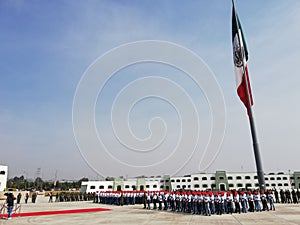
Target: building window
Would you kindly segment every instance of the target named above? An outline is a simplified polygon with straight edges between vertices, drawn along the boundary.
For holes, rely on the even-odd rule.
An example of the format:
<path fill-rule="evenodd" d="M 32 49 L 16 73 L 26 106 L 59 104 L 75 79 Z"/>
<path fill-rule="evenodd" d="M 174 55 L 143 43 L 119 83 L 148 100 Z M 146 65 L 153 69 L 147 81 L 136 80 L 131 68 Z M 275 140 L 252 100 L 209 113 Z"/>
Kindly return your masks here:
<path fill-rule="evenodd" d="M 255 187 L 259 187 L 259 184 L 257 183 L 255 183 Z"/>
<path fill-rule="evenodd" d="M 210 177 L 210 180 L 215 180 L 215 177 Z"/>
<path fill-rule="evenodd" d="M 163 189 L 165 187 L 162 185 L 161 184 L 160 189 Z"/>
<path fill-rule="evenodd" d="M 113 188 L 111 184 L 110 186 L 109 184 L 108 189 L 112 189 Z"/>
<path fill-rule="evenodd" d="M 283 177 L 283 180 L 288 180 L 288 178 L 287 177 Z"/>
<path fill-rule="evenodd" d="M 284 186 L 289 186 L 288 183 L 284 183 Z"/>
<path fill-rule="evenodd" d="M 281 177 L 277 177 L 277 180 L 281 180 Z"/>
<path fill-rule="evenodd" d="M 186 180 L 184 179 L 182 179 L 182 182 L 186 182 Z"/>
<path fill-rule="evenodd" d="M 229 184 L 229 187 L 232 188 L 235 186 L 233 184 Z"/>
<path fill-rule="evenodd" d="M 182 188 L 185 189 L 186 187 L 186 185 L 182 185 Z"/>
<path fill-rule="evenodd" d="M 199 179 L 199 177 L 194 177 L 194 181 L 198 181 Z"/>
<path fill-rule="evenodd" d="M 99 189 L 104 189 L 104 186 L 102 184 L 100 187 L 99 185 Z"/>
<path fill-rule="evenodd" d="M 194 187 L 195 188 L 199 188 L 199 184 L 195 184 Z"/>
<path fill-rule="evenodd" d="M 207 184 L 203 184 L 202 186 L 203 188 L 207 188 L 209 186 Z"/>
<path fill-rule="evenodd" d="M 146 188 L 150 188 L 150 185 L 146 185 Z"/>
<path fill-rule="evenodd" d="M 265 180 L 269 180 L 269 178 L 267 177 L 265 177 Z M 255 179 L 257 179 L 256 177 Z"/>
<path fill-rule="evenodd" d="M 282 183 L 278 183 L 278 186 L 283 186 Z"/>
<path fill-rule="evenodd" d="M 256 175 L 255 174 L 254 179 L 258 179 L 258 176 Z"/>
<path fill-rule="evenodd" d="M 91 189 L 95 189 L 95 186 L 94 185 L 89 188 Z"/>
<path fill-rule="evenodd" d="M 245 179 L 250 180 L 251 179 L 250 176 L 245 176 Z"/>
<path fill-rule="evenodd" d="M 270 180 L 275 180 L 275 178 L 273 177 L 271 177 Z"/>
<path fill-rule="evenodd" d="M 172 178 L 171 182 L 175 182 L 174 178 L 173 180 Z"/>
<path fill-rule="evenodd" d="M 219 177 L 220 180 L 224 180 L 224 177 L 222 176 Z"/>
<path fill-rule="evenodd" d="M 153 185 L 153 188 L 157 188 L 157 185 Z"/>
<path fill-rule="evenodd" d="M 202 177 L 202 180 L 207 180 L 207 177 Z"/>
<path fill-rule="evenodd" d="M 246 186 L 246 188 L 248 188 L 252 186 L 250 183 L 247 183 Z"/>
<path fill-rule="evenodd" d="M 232 176 L 228 176 L 228 180 L 233 180 L 233 177 Z"/>
<path fill-rule="evenodd" d="M 216 188 L 216 184 L 211 184 L 211 188 L 213 189 Z"/>
<path fill-rule="evenodd" d="M 267 182 L 266 186 L 269 187 L 270 186 Z"/>
<path fill-rule="evenodd" d="M 192 185 L 188 185 L 188 188 L 192 187 L 190 186 Z"/>
<path fill-rule="evenodd" d="M 180 188 L 182 186 L 178 185 L 177 184 L 177 188 Z"/>
<path fill-rule="evenodd" d="M 0 171 L 0 175 L 5 175 L 5 171 Z"/>
<path fill-rule="evenodd" d="M 180 179 L 177 179 L 176 182 L 180 182 Z"/>
<path fill-rule="evenodd" d="M 272 182 L 271 186 L 274 187 L 277 185 L 273 183 Z"/>
<path fill-rule="evenodd" d="M 241 176 L 237 176 L 236 178 L 237 180 L 241 180 L 243 178 Z"/>
<path fill-rule="evenodd" d="M 297 179 L 299 180 L 300 178 L 298 175 Z"/>
<path fill-rule="evenodd" d="M 187 182 L 191 182 L 191 179 L 188 179 Z"/>
<path fill-rule="evenodd" d="M 242 186 L 243 188 L 243 184 L 239 183 L 238 182 L 237 187 L 241 188 Z"/>

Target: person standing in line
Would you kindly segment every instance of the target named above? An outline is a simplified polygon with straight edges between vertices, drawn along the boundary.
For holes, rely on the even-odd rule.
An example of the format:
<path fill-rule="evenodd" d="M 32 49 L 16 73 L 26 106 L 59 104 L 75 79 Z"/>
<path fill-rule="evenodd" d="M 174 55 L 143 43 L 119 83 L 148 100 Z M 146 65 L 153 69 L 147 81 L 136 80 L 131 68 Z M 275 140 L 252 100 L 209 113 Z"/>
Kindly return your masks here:
<path fill-rule="evenodd" d="M 227 212 L 225 213 L 230 214 L 228 213 L 232 214 L 233 212 L 233 197 L 231 191 L 229 191 L 231 190 L 227 191 L 226 203 L 227 207 Z"/>
<path fill-rule="evenodd" d="M 281 203 L 286 203 L 285 195 L 283 190 L 281 188 L 280 193 L 280 197 Z"/>
<path fill-rule="evenodd" d="M 257 212 L 261 212 L 262 210 L 261 211 L 260 200 L 260 196 L 258 192 L 259 191 L 255 191 L 253 197 L 255 205 L 255 209 Z"/>
<path fill-rule="evenodd" d="M 274 191 L 276 203 L 280 203 L 279 198 L 279 194 L 277 190 L 275 189 Z"/>
<path fill-rule="evenodd" d="M 270 210 L 274 210 L 275 212 L 274 199 L 273 195 L 272 190 L 269 190 L 268 193 L 268 198 L 270 206 Z"/>
<path fill-rule="evenodd" d="M 248 200 L 249 210 L 247 211 L 251 212 L 254 212 L 254 205 L 253 196 L 251 190 L 248 190 L 247 198 Z"/>
<path fill-rule="evenodd" d="M 291 194 L 292 194 L 292 198 L 293 202 L 295 205 L 297 203 L 298 205 L 298 201 L 296 192 L 293 188 Z"/>
<path fill-rule="evenodd" d="M 29 203 L 28 202 L 29 197 L 29 193 L 27 192 L 26 191 L 25 198 L 25 204 Z"/>
<path fill-rule="evenodd" d="M 20 204 L 21 199 L 22 195 L 20 191 L 17 196 L 17 204 Z"/>
<path fill-rule="evenodd" d="M 147 209 L 149 210 L 150 209 L 151 197 L 150 193 L 148 192 L 146 197 L 147 201 Z"/>
<path fill-rule="evenodd" d="M 157 193 L 154 193 L 153 198 L 153 209 L 156 210 L 157 208 L 157 200 L 158 198 Z"/>
<path fill-rule="evenodd" d="M 32 193 L 32 197 L 31 197 L 32 199 L 32 203 L 35 203 L 36 202 L 37 194 L 35 191 Z"/>
<path fill-rule="evenodd" d="M 52 192 L 49 192 L 49 199 L 48 203 L 52 203 L 53 201 L 53 196 Z"/>
<path fill-rule="evenodd" d="M 233 199 L 235 208 L 235 213 L 239 213 L 240 215 L 241 211 L 240 206 L 240 202 L 239 195 L 237 191 L 234 191 L 234 195 Z"/>
<path fill-rule="evenodd" d="M 261 194 L 260 195 L 263 208 L 262 210 L 265 211 L 265 210 L 269 211 L 269 208 L 267 202 L 267 196 L 264 191 L 265 190 L 261 190 Z"/>
<path fill-rule="evenodd" d="M 159 208 L 157 209 L 162 210 L 162 204 L 163 198 L 161 193 L 160 192 L 158 198 Z"/>

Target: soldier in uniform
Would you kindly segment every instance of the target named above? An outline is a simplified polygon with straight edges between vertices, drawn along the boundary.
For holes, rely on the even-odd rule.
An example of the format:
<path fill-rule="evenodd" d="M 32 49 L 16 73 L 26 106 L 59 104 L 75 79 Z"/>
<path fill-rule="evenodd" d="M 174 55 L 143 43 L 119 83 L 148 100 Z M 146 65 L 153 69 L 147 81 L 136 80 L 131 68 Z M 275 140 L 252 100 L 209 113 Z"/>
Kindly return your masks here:
<path fill-rule="evenodd" d="M 252 192 L 249 190 L 247 194 L 248 203 L 249 207 L 249 211 L 252 212 L 254 212 L 254 204 Z"/>
<path fill-rule="evenodd" d="M 146 196 L 147 204 L 147 209 L 150 209 L 151 198 L 151 194 L 148 192 Z"/>
<path fill-rule="evenodd" d="M 270 210 L 272 210 L 272 208 L 275 212 L 274 199 L 273 195 L 272 190 L 269 190 L 268 193 L 268 198 L 270 206 Z"/>
<path fill-rule="evenodd" d="M 228 213 L 232 214 L 233 212 L 233 199 L 231 191 L 228 191 L 227 193 L 226 200 L 227 210 L 227 214 L 230 214 Z"/>
<path fill-rule="evenodd" d="M 158 209 L 161 210 L 162 210 L 162 207 L 163 197 L 161 193 L 159 193 L 158 198 L 158 202 L 159 206 Z"/>
<path fill-rule="evenodd" d="M 215 214 L 215 201 L 213 192 L 210 191 L 208 194 L 209 194 L 210 200 L 210 206 L 211 214 Z"/>
<path fill-rule="evenodd" d="M 171 206 L 171 211 L 175 211 L 175 193 L 173 192 L 171 192 L 169 196 L 170 208 Z"/>
<path fill-rule="evenodd" d="M 269 208 L 267 202 L 267 197 L 264 191 L 265 190 L 261 190 L 261 195 L 260 195 L 263 208 L 262 210 L 265 211 L 265 210 L 269 211 Z"/>
<path fill-rule="evenodd" d="M 243 213 L 247 213 L 247 197 L 244 191 L 241 191 L 240 194 L 239 198 L 242 206 L 242 211 Z"/>
<path fill-rule="evenodd" d="M 241 211 L 240 206 L 240 202 L 239 195 L 237 191 L 234 191 L 233 202 L 234 200 L 235 209 L 235 213 L 239 213 L 240 215 Z"/>
<path fill-rule="evenodd" d="M 276 203 L 279 203 L 279 194 L 277 190 L 275 189 L 274 191 Z"/>
<path fill-rule="evenodd" d="M 157 209 L 157 204 L 156 206 L 157 202 L 157 197 L 158 199 L 157 193 L 154 193 L 153 198 L 153 208 L 154 210 Z"/>
<path fill-rule="evenodd" d="M 292 195 L 293 203 L 296 204 L 297 203 L 298 205 L 298 201 L 296 193 L 294 189 L 293 189 L 291 193 Z"/>
<path fill-rule="evenodd" d="M 261 211 L 260 200 L 260 196 L 258 192 L 259 191 L 255 191 L 253 197 L 255 206 L 255 210 L 261 212 L 262 210 Z"/>
<path fill-rule="evenodd" d="M 280 193 L 281 204 L 282 203 L 286 203 L 285 195 L 283 190 L 281 188 Z"/>
<path fill-rule="evenodd" d="M 210 205 L 210 198 L 208 194 L 208 193 L 205 192 L 204 195 L 203 199 L 204 203 L 205 213 L 206 216 L 211 216 Z"/>

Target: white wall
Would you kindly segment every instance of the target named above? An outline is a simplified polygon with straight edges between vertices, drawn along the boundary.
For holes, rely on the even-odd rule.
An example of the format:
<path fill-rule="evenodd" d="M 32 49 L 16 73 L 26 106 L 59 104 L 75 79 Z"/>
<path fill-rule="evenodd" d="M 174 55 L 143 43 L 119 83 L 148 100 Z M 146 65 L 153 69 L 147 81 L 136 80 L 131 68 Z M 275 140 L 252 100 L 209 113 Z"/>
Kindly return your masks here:
<path fill-rule="evenodd" d="M 6 187 L 7 179 L 8 167 L 6 166 L 0 165 L 0 191 L 4 191 Z"/>

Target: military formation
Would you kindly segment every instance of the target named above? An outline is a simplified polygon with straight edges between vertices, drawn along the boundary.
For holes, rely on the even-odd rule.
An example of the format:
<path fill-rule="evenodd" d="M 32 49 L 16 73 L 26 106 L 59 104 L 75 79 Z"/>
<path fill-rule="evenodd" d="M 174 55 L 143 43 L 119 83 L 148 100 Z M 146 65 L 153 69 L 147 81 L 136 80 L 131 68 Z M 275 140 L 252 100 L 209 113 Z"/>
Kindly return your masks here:
<path fill-rule="evenodd" d="M 206 216 L 239 213 L 257 212 L 275 210 L 276 195 L 281 195 L 275 190 L 265 190 L 243 191 L 230 190 L 226 191 L 221 191 L 217 192 L 209 191 L 109 191 L 95 192 L 93 202 L 97 203 L 123 206 L 124 205 L 142 204 L 146 210 L 161 210 L 184 213 L 205 215 Z M 295 195 L 291 194 L 297 201 L 293 203 L 298 203 L 297 191 Z M 286 199 L 281 197 L 280 199 L 282 203 L 288 203 Z M 293 197 L 291 197 L 291 202 L 293 202 Z"/>

